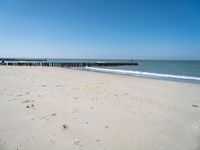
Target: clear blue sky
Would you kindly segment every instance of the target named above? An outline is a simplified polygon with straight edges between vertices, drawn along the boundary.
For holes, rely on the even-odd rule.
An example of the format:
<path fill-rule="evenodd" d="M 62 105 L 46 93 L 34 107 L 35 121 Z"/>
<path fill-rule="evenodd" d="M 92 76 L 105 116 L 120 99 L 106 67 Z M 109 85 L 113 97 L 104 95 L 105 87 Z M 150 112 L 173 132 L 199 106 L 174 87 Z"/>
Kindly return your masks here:
<path fill-rule="evenodd" d="M 196 59 L 200 60 L 200 0 L 111 0 L 25 0 L 0 0 L 0 57 L 38 57 L 77 58 L 122 58 L 128 59 L 132 58 L 139 59 Z"/>

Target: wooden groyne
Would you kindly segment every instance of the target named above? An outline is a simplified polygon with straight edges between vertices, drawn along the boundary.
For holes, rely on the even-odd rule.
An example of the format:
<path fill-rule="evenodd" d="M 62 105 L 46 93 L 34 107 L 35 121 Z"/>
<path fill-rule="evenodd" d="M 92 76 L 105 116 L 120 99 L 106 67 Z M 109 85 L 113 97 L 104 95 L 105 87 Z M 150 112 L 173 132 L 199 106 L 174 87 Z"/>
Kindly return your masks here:
<path fill-rule="evenodd" d="M 39 66 L 60 67 L 84 67 L 89 66 L 87 67 L 104 66 L 135 66 L 139 64 L 137 63 L 132 61 L 120 62 L 98 62 L 100 61 L 92 62 L 49 62 L 45 59 L 34 59 L 36 60 L 30 59 L 0 59 L 0 65 L 13 66 Z"/>
<path fill-rule="evenodd" d="M 16 61 L 20 62 L 19 61 L 34 62 L 32 61 L 38 62 L 38 61 L 42 62 L 43 60 L 43 62 L 48 60 L 46 59 L 25 59 L 11 58 L 0 58 L 0 62 L 4 63 L 4 62 L 8 61 L 7 62 L 13 61 L 18 62 Z"/>
<path fill-rule="evenodd" d="M 0 65 L 13 66 L 50 66 L 54 67 L 52 66 L 59 67 L 84 67 L 89 66 L 87 67 L 103 66 L 130 66 L 134 65 L 135 66 L 139 64 L 137 63 L 106 63 L 90 62 L 76 62 L 60 63 L 44 62 L 3 62 L 5 63 L 0 63 Z"/>

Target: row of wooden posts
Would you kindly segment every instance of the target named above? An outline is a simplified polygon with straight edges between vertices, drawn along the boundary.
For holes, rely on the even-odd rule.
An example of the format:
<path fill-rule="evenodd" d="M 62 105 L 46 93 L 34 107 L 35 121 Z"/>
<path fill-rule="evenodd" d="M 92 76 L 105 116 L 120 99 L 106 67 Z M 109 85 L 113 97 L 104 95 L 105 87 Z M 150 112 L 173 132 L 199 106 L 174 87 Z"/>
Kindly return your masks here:
<path fill-rule="evenodd" d="M 55 67 L 53 66 L 58 67 L 84 67 L 89 66 L 87 67 L 98 66 L 115 66 L 132 65 L 138 65 L 138 63 L 132 62 L 105 62 L 107 63 L 101 62 L 66 62 L 64 63 L 60 62 L 62 63 L 54 62 L 3 62 L 1 63 L 0 64 L 0 65 L 15 66 L 50 66 Z"/>

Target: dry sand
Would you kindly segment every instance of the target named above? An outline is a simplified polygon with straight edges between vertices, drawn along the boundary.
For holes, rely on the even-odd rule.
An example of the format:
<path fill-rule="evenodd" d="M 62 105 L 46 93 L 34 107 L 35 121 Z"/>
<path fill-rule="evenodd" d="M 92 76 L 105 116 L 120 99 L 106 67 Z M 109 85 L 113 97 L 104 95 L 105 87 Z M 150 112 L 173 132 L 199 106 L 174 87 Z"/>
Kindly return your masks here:
<path fill-rule="evenodd" d="M 59 68 L 35 67 L 8 67 L 0 66 L 0 150 L 71 150 L 75 149 L 92 150 L 200 150 L 200 84 L 194 84 L 141 78 L 137 77 L 90 72 Z"/>

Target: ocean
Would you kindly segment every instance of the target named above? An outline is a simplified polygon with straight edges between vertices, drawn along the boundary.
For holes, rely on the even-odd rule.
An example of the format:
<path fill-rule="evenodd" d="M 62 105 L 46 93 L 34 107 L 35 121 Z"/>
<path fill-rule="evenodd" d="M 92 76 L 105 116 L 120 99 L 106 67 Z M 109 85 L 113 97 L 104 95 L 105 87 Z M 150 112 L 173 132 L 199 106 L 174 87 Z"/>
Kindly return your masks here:
<path fill-rule="evenodd" d="M 137 66 L 126 66 L 106 67 L 86 67 L 85 69 L 87 70 L 94 71 L 111 73 L 120 74 L 130 75 L 134 76 L 138 76 L 154 78 L 183 81 L 200 83 L 200 61 L 180 60 L 134 60 L 134 62 L 138 62 L 140 64 Z M 100 61 L 105 61 L 106 63 L 106 60 L 102 60 Z"/>

